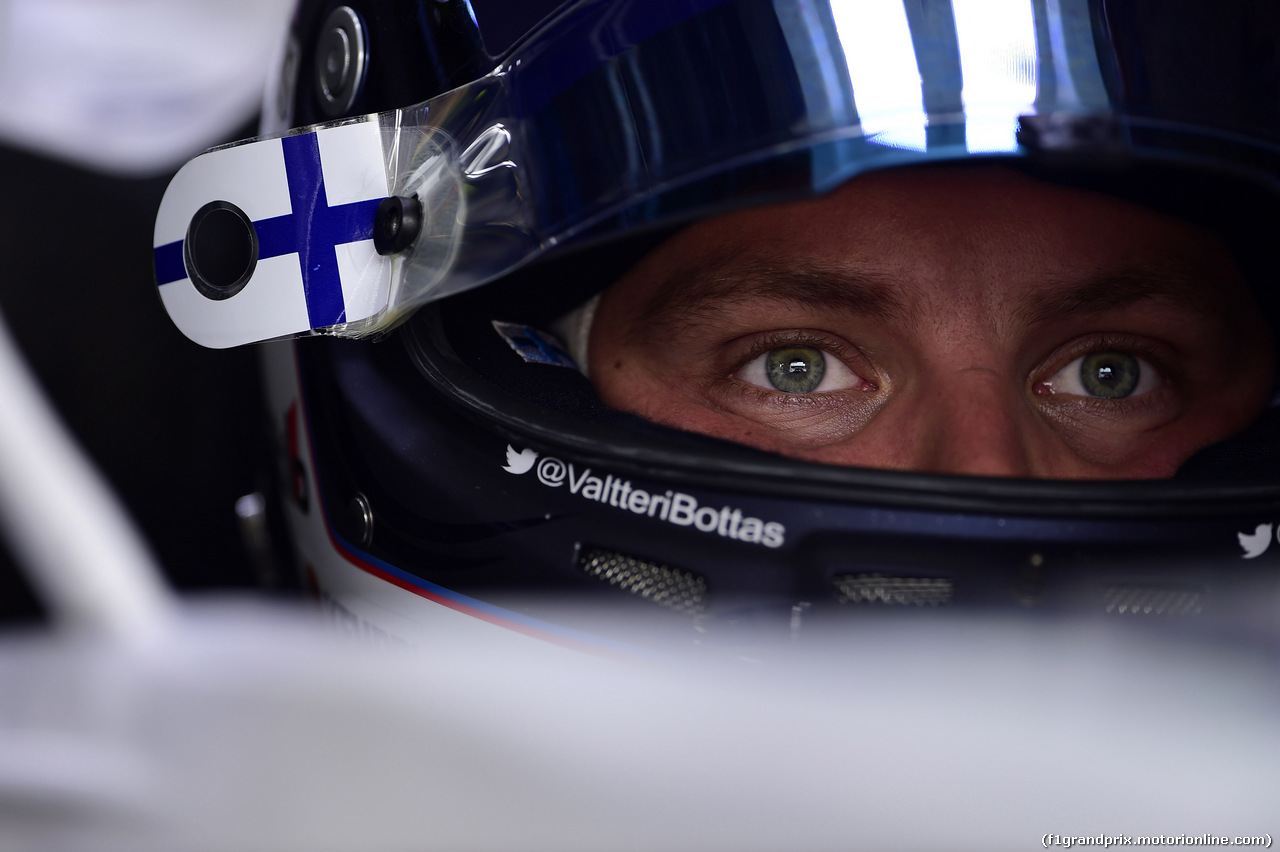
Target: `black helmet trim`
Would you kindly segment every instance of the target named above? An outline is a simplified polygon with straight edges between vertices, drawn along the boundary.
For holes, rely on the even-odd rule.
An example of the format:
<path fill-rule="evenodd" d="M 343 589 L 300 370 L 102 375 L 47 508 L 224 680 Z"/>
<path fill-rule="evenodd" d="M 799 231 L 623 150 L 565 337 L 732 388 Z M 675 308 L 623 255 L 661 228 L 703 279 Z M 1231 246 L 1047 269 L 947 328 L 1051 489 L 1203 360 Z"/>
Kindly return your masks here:
<path fill-rule="evenodd" d="M 800 461 L 661 426 L 603 407 L 586 379 L 573 371 L 527 363 L 503 349 L 506 343 L 479 319 L 494 309 L 493 292 L 425 307 L 401 333 L 411 356 L 428 384 L 508 440 L 535 444 L 622 472 L 656 473 L 672 483 L 709 485 L 731 492 L 764 492 L 777 497 L 876 503 L 907 509 L 1029 516 L 1067 515 L 1094 518 L 1138 518 L 1199 517 L 1275 510 L 1280 504 L 1280 485 L 1269 472 L 1249 463 L 1252 481 L 1220 484 L 1175 479 L 1164 481 L 1094 482 L 980 478 L 841 467 Z M 1273 412 L 1267 419 L 1267 432 L 1280 428 L 1280 417 Z"/>

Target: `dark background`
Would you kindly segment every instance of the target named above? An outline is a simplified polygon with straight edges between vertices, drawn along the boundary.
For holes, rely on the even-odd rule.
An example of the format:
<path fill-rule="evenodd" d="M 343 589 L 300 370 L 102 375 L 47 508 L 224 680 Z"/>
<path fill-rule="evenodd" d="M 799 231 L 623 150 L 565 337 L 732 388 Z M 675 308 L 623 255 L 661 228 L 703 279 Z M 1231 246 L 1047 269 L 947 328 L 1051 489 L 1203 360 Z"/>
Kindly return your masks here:
<path fill-rule="evenodd" d="M 12 334 L 53 403 L 128 508 L 174 583 L 185 590 L 250 586 L 256 578 L 239 536 L 233 506 L 238 497 L 259 488 L 260 388 L 254 349 L 208 351 L 185 339 L 166 318 L 154 281 L 151 256 L 154 216 L 169 176 L 141 179 L 107 177 L 25 152 L 0 146 L 0 260 L 0 307 Z M 41 611 L 0 540 L 0 623 L 38 617 Z M 249 127 L 236 136 L 254 135 Z"/>

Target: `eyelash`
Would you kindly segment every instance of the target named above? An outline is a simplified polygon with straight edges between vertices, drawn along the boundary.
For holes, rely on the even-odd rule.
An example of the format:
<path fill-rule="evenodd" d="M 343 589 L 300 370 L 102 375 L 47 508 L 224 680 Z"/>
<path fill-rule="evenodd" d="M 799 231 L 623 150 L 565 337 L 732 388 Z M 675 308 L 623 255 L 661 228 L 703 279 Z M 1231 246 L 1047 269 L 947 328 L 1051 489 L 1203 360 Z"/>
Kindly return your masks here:
<path fill-rule="evenodd" d="M 860 389 L 859 394 L 880 390 L 880 382 L 877 377 L 866 375 L 875 372 L 866 368 L 866 358 L 859 350 L 842 341 L 817 333 L 799 330 L 782 332 L 773 332 L 754 338 L 750 348 L 746 354 L 737 358 L 728 372 L 728 377 L 767 397 L 794 399 L 802 397 L 811 398 L 840 393 L 845 391 L 818 391 L 808 394 L 791 394 L 743 381 L 737 376 L 755 360 L 771 351 L 790 346 L 805 346 L 813 348 L 839 360 L 854 375 L 871 387 Z"/>
<path fill-rule="evenodd" d="M 1146 340 L 1119 333 L 1104 333 L 1072 341 L 1044 361 L 1045 368 L 1036 372 L 1045 373 L 1051 370 L 1055 372 L 1076 358 L 1096 352 L 1114 350 L 1126 352 L 1143 357 L 1157 366 L 1164 358 L 1163 353 Z"/>
<path fill-rule="evenodd" d="M 1149 397 L 1173 382 L 1173 375 L 1167 365 L 1168 359 L 1163 352 L 1147 340 L 1121 334 L 1109 333 L 1074 341 L 1042 362 L 1045 366 L 1033 371 L 1031 382 L 1032 388 L 1049 381 L 1062 370 L 1076 360 L 1094 353 L 1116 351 L 1130 354 L 1144 361 L 1156 371 L 1160 383 L 1155 387 L 1139 395 L 1112 399 L 1092 397 L 1069 397 L 1089 404 L 1113 407 L 1122 406 L 1136 406 L 1147 402 Z"/>
<path fill-rule="evenodd" d="M 858 389 L 859 393 L 880 391 L 882 381 L 869 366 L 865 355 L 858 349 L 845 342 L 827 335 L 803 330 L 767 333 L 754 338 L 746 353 L 736 358 L 728 372 L 728 378 L 738 383 L 743 389 L 766 401 L 785 401 L 814 400 L 846 391 L 817 391 L 807 394 L 792 394 L 742 380 L 737 376 L 756 359 L 771 351 L 790 346 L 808 346 L 840 360 L 848 370 L 870 387 Z M 1063 394 L 1062 400 L 1070 399 L 1078 404 L 1101 407 L 1116 413 L 1121 409 L 1138 407 L 1151 403 L 1158 392 L 1173 382 L 1173 376 L 1167 365 L 1169 359 L 1161 349 L 1146 340 L 1122 334 L 1109 333 L 1074 341 L 1042 362 L 1044 366 L 1032 372 L 1031 387 L 1048 381 L 1073 361 L 1094 353 L 1113 350 L 1135 355 L 1156 370 L 1159 382 L 1155 387 L 1138 395 L 1111 399 Z"/>

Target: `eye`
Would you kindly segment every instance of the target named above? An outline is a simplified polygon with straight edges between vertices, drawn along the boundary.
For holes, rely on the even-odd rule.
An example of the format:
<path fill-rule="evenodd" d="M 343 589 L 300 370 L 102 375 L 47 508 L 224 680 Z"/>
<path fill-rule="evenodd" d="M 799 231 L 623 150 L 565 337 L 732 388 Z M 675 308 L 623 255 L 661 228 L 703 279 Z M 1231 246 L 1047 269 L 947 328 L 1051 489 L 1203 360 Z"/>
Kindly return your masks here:
<path fill-rule="evenodd" d="M 1160 375 L 1150 364 L 1130 353 L 1118 351 L 1098 351 L 1076 358 L 1061 369 L 1042 386 L 1051 393 L 1068 394 L 1103 399 L 1119 399 L 1144 394 L 1158 386 L 1160 382 Z"/>
<path fill-rule="evenodd" d="M 791 394 L 802 394 L 843 390 L 871 385 L 849 370 L 842 361 L 817 348 L 804 345 L 792 345 L 770 350 L 756 357 L 739 371 L 736 377 L 751 384 Z"/>

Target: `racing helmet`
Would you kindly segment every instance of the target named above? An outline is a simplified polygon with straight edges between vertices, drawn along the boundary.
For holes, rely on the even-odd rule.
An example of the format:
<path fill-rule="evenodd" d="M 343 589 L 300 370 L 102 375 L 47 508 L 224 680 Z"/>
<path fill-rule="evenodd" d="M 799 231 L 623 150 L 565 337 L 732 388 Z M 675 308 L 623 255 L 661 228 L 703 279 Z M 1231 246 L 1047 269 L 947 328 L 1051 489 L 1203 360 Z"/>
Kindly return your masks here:
<path fill-rule="evenodd" d="M 937 608 L 1085 613 L 1103 618 L 1220 625 L 1266 625 L 1275 613 L 1280 507 L 1280 458 L 1275 411 L 1242 435 L 1201 451 L 1168 481 L 1023 480 L 853 468 L 805 462 L 653 423 L 603 405 L 556 325 L 689 222 L 754 205 L 819 196 L 866 172 L 926 165 L 998 162 L 1043 179 L 1113 194 L 1216 228 L 1232 246 L 1268 319 L 1277 301 L 1264 247 L 1277 224 L 1275 194 L 1280 173 L 1280 6 L 1259 0 L 481 0 L 301 1 L 265 100 L 262 137 L 198 156 L 175 176 L 158 214 L 154 251 L 160 294 L 177 326 L 208 347 L 261 344 L 285 513 L 301 570 L 333 614 L 354 628 L 395 641 L 426 624 L 529 636 L 572 647 L 609 647 L 615 640 L 545 601 L 601 600 L 669 622 L 675 634 L 703 643 L 725 625 L 769 624 L 791 635 L 813 620 Z"/>

